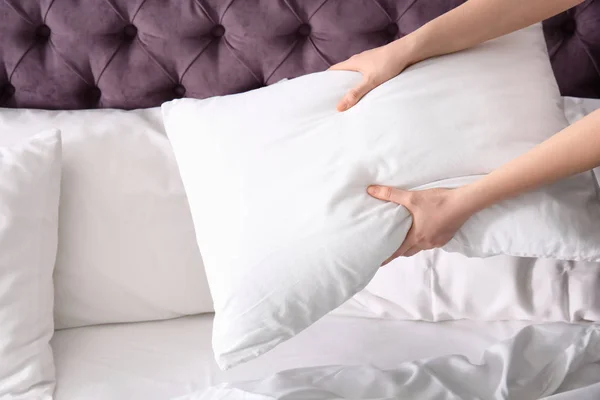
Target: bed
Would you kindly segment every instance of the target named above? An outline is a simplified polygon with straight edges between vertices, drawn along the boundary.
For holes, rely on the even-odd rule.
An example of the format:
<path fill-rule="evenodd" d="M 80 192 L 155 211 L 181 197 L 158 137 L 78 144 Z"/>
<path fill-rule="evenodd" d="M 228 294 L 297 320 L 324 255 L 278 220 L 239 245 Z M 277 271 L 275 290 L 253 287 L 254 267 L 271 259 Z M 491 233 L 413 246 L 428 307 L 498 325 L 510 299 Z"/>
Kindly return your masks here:
<path fill-rule="evenodd" d="M 499 321 L 481 321 L 465 319 L 433 322 L 407 320 L 407 316 L 393 318 L 392 312 L 384 306 L 387 316 L 368 313 L 348 303 L 346 309 L 327 316 L 294 338 L 261 358 L 228 371 L 219 370 L 210 347 L 213 314 L 190 316 L 160 321 L 101 325 L 60 330 L 55 333 L 52 343 L 57 373 L 56 399 L 168 399 L 200 391 L 221 383 L 261 379 L 283 370 L 326 365 L 372 365 L 382 369 L 395 367 L 398 363 L 459 353 L 475 363 L 479 362 L 485 349 L 500 341 L 508 339 L 525 327 L 542 322 L 529 320 Z M 572 122 L 600 107 L 600 100 L 564 97 L 565 116 Z M 596 392 L 576 393 L 577 398 L 595 399 Z"/>
<path fill-rule="evenodd" d="M 414 30 L 426 22 L 462 3 L 458 0 L 421 1 L 409 0 L 189 0 L 183 1 L 131 0 L 6 0 L 0 3 L 0 108 L 60 110 L 109 109 L 133 110 L 156 107 L 167 101 L 182 97 L 203 98 L 243 92 L 322 70 L 361 51 L 388 43 Z M 485 348 L 510 338 L 523 328 L 544 321 L 497 321 L 455 320 L 436 322 L 409 321 L 395 318 L 346 316 L 334 312 L 263 357 L 227 371 L 221 371 L 215 363 L 210 345 L 213 314 L 202 309 L 164 308 L 159 317 L 133 318 L 124 310 L 118 317 L 101 321 L 79 319 L 77 323 L 65 323 L 60 314 L 52 343 L 56 368 L 56 400 L 95 399 L 171 399 L 180 396 L 193 396 L 213 385 L 265 379 L 283 370 L 330 365 L 369 365 L 385 370 L 406 362 L 458 353 L 477 365 Z M 600 98 L 600 2 L 590 0 L 543 23 L 548 51 L 561 93 L 565 98 L 565 113 L 571 122 L 600 107 L 593 98 Z M 571 387 L 587 389 L 565 398 L 599 399 L 600 383 L 592 379 L 600 373 L 600 364 L 592 362 L 580 378 L 573 379 Z M 158 307 L 138 292 L 130 297 L 140 301 L 139 309 Z M 112 305 L 116 310 L 124 297 L 99 290 L 98 298 L 115 296 Z M 56 302 L 61 308 L 69 295 L 57 286 Z M 67 277 L 73 286 L 85 279 L 72 273 Z M 590 349 L 600 355 L 600 338 Z M 594 326 L 584 317 L 580 326 Z M 98 277 L 115 282 L 109 273 Z M 88 281 L 84 290 L 94 290 Z M 572 388 L 567 384 L 561 388 L 566 392 Z"/>

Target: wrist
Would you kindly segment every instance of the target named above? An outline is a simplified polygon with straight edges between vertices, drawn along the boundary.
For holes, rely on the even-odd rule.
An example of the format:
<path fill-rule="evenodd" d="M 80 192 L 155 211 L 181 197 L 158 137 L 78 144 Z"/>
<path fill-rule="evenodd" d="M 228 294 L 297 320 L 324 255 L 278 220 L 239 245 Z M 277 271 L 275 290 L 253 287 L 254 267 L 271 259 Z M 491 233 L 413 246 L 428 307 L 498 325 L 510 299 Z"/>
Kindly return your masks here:
<path fill-rule="evenodd" d="M 490 192 L 484 188 L 480 187 L 479 181 L 458 188 L 454 190 L 455 200 L 462 212 L 469 214 L 474 214 L 488 207 L 494 203 L 490 197 Z"/>
<path fill-rule="evenodd" d="M 420 57 L 421 50 L 419 44 L 414 35 L 414 32 L 386 45 L 389 47 L 392 57 L 396 60 L 398 64 L 403 64 L 404 68 L 423 60 Z"/>
<path fill-rule="evenodd" d="M 396 42 L 401 42 L 402 49 L 407 55 L 411 65 L 432 57 L 436 55 L 435 46 L 437 41 L 433 40 L 431 25 L 430 23 L 426 23 L 426 24 L 407 35 L 397 40 Z"/>

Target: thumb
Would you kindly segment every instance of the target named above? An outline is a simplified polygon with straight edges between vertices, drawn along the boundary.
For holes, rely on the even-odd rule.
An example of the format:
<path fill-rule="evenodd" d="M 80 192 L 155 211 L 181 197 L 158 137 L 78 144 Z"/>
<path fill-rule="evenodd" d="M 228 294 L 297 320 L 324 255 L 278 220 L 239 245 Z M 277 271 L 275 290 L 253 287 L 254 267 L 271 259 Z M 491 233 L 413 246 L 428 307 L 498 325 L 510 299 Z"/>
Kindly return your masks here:
<path fill-rule="evenodd" d="M 366 94 L 375 87 L 365 78 L 355 87 L 346 93 L 342 100 L 338 103 L 337 108 L 338 111 L 345 111 L 353 106 Z"/>
<path fill-rule="evenodd" d="M 403 206 L 408 209 L 410 193 L 409 191 L 402 190 L 385 186 L 372 185 L 367 188 L 368 194 L 377 199 L 381 200 L 395 203 Z"/>

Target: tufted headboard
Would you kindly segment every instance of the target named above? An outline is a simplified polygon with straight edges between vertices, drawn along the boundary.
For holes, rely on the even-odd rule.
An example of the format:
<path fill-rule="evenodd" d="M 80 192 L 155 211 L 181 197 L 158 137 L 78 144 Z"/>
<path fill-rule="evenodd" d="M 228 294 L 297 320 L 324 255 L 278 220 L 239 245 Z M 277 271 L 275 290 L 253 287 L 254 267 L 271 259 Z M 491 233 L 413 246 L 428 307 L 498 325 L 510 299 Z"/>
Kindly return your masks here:
<path fill-rule="evenodd" d="M 166 101 L 183 96 L 201 98 L 250 90 L 279 80 L 321 70 L 360 51 L 385 44 L 414 30 L 426 22 L 460 4 L 462 0 L 46 0 L 0 0 L 0 107 L 61 109 L 110 108 L 130 109 L 157 106 Z M 545 22 L 545 32 L 553 66 L 563 95 L 600 98 L 600 0 L 589 0 L 578 7 Z"/>

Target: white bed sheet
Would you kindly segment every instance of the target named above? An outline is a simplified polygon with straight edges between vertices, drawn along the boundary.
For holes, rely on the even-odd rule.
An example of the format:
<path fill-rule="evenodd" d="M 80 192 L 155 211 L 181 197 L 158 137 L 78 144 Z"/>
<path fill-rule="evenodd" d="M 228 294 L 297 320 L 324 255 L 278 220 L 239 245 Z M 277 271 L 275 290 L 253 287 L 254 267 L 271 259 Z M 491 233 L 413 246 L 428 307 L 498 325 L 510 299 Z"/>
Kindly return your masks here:
<path fill-rule="evenodd" d="M 327 316 L 294 338 L 254 361 L 225 372 L 219 370 L 214 361 L 211 345 L 212 315 L 203 315 L 165 321 L 97 326 L 58 331 L 52 340 L 57 374 L 56 400 L 137 400 L 163 400 L 191 393 L 222 382 L 260 379 L 285 369 L 335 364 L 350 365 L 368 364 L 381 368 L 392 368 L 400 362 L 448 354 L 462 354 L 474 361 L 478 360 L 485 348 L 495 342 L 510 337 L 528 322 L 496 322 L 452 321 L 437 323 L 385 320 Z"/>
<path fill-rule="evenodd" d="M 225 383 L 173 400 L 340 400 L 345 399 L 382 400 L 410 399 L 431 400 L 487 400 L 497 399 L 540 400 L 598 400 L 600 396 L 600 325 L 581 325 L 561 323 L 525 327 L 513 337 L 490 346 L 478 361 L 472 362 L 460 355 L 449 355 L 399 363 L 389 370 L 369 365 L 335 365 L 289 369 L 259 380 Z"/>

